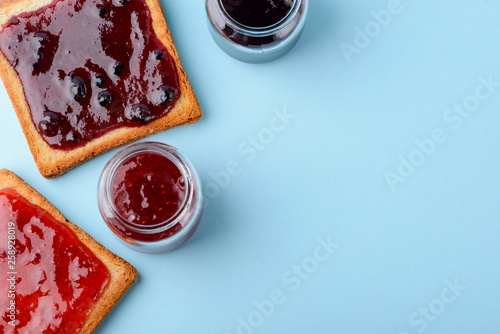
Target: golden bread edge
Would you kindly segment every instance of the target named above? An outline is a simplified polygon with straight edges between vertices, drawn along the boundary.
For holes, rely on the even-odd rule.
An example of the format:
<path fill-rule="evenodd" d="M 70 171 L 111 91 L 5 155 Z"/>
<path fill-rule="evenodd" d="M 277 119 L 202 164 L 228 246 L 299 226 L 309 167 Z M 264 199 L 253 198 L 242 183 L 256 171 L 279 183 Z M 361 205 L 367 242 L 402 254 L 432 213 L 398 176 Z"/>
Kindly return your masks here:
<path fill-rule="evenodd" d="M 86 161 L 105 152 L 174 127 L 193 123 L 199 120 L 202 116 L 201 108 L 186 74 L 175 46 L 173 38 L 169 30 L 163 10 L 159 0 L 144 0 L 150 9 L 154 30 L 159 40 L 164 44 L 176 65 L 181 93 L 174 107 L 167 115 L 144 126 L 116 129 L 88 143 L 84 146 L 68 151 L 53 149 L 46 143 L 36 129 L 31 119 L 31 112 L 18 74 L 0 51 L 0 74 L 13 105 L 31 151 L 40 173 L 47 178 L 53 178 L 58 176 Z M 2 0 L 6 3 L 0 2 L 0 25 L 5 24 L 11 16 L 20 14 L 25 11 L 31 11 L 51 3 L 53 0 L 41 0 L 35 5 L 25 0 Z"/>
<path fill-rule="evenodd" d="M 83 334 L 91 333 L 105 317 L 128 290 L 137 279 L 137 271 L 133 266 L 107 249 L 76 225 L 65 218 L 61 212 L 44 197 L 14 173 L 6 169 L 0 169 L 0 190 L 9 188 L 14 190 L 31 203 L 38 206 L 46 211 L 59 222 L 72 230 L 80 241 L 86 245 L 105 265 L 109 270 L 111 277 L 110 281 L 104 292 L 92 310 L 80 333 Z"/>

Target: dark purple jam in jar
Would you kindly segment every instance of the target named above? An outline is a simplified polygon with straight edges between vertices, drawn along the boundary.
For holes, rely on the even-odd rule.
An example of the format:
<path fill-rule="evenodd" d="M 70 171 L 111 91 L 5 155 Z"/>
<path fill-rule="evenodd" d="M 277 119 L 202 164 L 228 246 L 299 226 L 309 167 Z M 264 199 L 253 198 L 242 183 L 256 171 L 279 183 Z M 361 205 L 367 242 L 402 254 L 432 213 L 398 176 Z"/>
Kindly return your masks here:
<path fill-rule="evenodd" d="M 272 61 L 282 56 L 292 49 L 301 36 L 307 15 L 308 0 L 207 0 L 207 12 L 209 20 L 209 28 L 214 40 L 220 48 L 233 57 L 244 62 L 257 63 Z"/>
<path fill-rule="evenodd" d="M 292 0 L 222 0 L 222 5 L 227 14 L 237 22 L 248 27 L 267 27 L 275 24 L 281 21 L 290 11 L 294 1 Z"/>

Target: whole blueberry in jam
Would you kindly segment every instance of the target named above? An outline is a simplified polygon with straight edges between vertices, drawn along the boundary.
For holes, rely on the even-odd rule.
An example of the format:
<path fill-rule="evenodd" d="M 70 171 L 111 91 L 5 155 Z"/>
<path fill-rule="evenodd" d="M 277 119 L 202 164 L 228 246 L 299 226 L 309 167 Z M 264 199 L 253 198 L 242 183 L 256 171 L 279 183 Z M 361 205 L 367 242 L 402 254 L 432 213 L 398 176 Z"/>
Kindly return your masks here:
<path fill-rule="evenodd" d="M 152 119 L 152 114 L 148 107 L 146 105 L 142 104 L 136 104 L 131 107 L 126 115 L 127 118 L 138 123 L 144 124 L 149 123 Z"/>
<path fill-rule="evenodd" d="M 163 53 L 160 51 L 157 50 L 155 51 L 154 52 L 155 59 L 160 60 L 163 58 Z"/>
<path fill-rule="evenodd" d="M 78 76 L 74 76 L 71 80 L 70 92 L 73 97 L 76 101 L 79 101 L 85 98 L 87 91 L 84 80 L 80 77 Z"/>
<path fill-rule="evenodd" d="M 95 85 L 98 87 L 102 87 L 104 84 L 104 77 L 100 74 L 96 74 L 95 77 Z"/>
<path fill-rule="evenodd" d="M 174 99 L 175 95 L 173 90 L 170 88 L 166 86 L 161 86 L 159 90 L 160 90 L 160 95 L 159 100 L 160 98 L 160 104 L 165 105 L 171 103 Z"/>
<path fill-rule="evenodd" d="M 43 73 L 50 69 L 52 53 L 54 50 L 54 41 L 52 41 L 48 33 L 40 31 L 33 35 L 33 40 L 32 38 L 33 45 L 35 62 L 32 67 L 34 72 L 38 75 L 38 71 Z"/>
<path fill-rule="evenodd" d="M 101 106 L 107 106 L 111 104 L 112 98 L 110 93 L 106 92 L 102 92 L 98 94 L 98 101 Z"/>
<path fill-rule="evenodd" d="M 59 115 L 56 113 L 50 111 L 46 111 L 45 110 L 43 119 L 39 124 L 39 128 L 41 132 L 49 137 L 53 137 L 57 135 L 59 132 L 59 127 L 61 123 L 61 119 Z"/>
<path fill-rule="evenodd" d="M 122 62 L 118 61 L 113 65 L 113 73 L 118 76 L 121 75 L 124 69 L 124 64 Z"/>

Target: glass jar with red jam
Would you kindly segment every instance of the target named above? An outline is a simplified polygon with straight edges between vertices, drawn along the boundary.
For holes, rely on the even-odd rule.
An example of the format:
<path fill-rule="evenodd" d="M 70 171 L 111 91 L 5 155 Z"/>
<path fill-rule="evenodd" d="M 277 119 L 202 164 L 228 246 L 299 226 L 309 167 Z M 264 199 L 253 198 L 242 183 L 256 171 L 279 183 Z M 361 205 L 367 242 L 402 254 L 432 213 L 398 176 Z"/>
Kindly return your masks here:
<path fill-rule="evenodd" d="M 193 235 L 201 220 L 203 201 L 200 181 L 194 168 L 187 158 L 172 146 L 156 142 L 142 142 L 127 146 L 112 157 L 103 170 L 99 182 L 99 207 L 103 218 L 107 225 L 126 245 L 135 250 L 147 253 L 156 253 L 168 251 L 177 248 L 185 242 Z"/>
<path fill-rule="evenodd" d="M 301 36 L 307 15 L 308 5 L 308 0 L 207 0 L 206 8 L 209 20 L 209 30 L 216 44 L 229 55 L 239 60 L 251 63 L 260 63 L 272 61 L 284 55 L 293 48 Z"/>

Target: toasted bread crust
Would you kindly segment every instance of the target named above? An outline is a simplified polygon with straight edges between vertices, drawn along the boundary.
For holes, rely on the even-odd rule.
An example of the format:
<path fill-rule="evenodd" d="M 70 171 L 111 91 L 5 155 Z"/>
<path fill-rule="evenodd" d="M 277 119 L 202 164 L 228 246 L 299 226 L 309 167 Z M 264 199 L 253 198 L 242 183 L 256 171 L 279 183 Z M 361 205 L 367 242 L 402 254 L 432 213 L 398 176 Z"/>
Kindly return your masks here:
<path fill-rule="evenodd" d="M 33 204 L 45 210 L 60 223 L 68 227 L 74 232 L 78 239 L 88 247 L 104 264 L 109 270 L 111 277 L 110 281 L 99 300 L 92 310 L 80 333 L 85 334 L 92 333 L 95 329 L 137 279 L 137 272 L 134 267 L 119 257 L 108 250 L 76 225 L 65 218 L 60 211 L 55 208 L 51 203 L 14 173 L 5 169 L 0 169 L 0 190 L 8 188 L 12 189 Z"/>
<path fill-rule="evenodd" d="M 122 146 L 159 132 L 178 126 L 193 123 L 199 120 L 202 116 L 200 107 L 182 64 L 175 46 L 173 38 L 168 28 L 165 16 L 159 0 L 144 0 L 150 10 L 154 30 L 158 39 L 164 44 L 175 63 L 179 80 L 180 90 L 180 96 L 173 108 L 167 115 L 148 124 L 138 127 L 122 127 L 109 132 L 102 136 L 91 141 L 84 146 L 67 151 L 51 148 L 39 133 L 33 123 L 29 106 L 25 96 L 23 86 L 17 73 L 0 51 L 0 75 L 11 100 L 33 156 L 40 172 L 45 178 L 54 178 L 66 172 L 72 168 L 94 157 L 112 149 Z M 54 0 L 1 0 L 0 5 L 0 28 L 13 16 L 35 10 L 52 3 Z"/>

